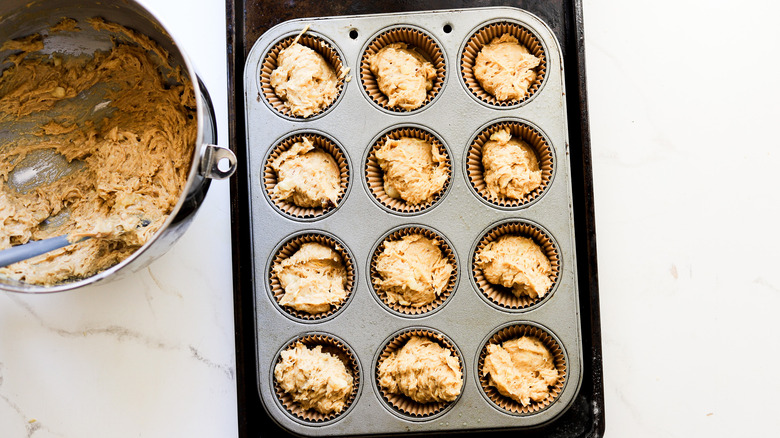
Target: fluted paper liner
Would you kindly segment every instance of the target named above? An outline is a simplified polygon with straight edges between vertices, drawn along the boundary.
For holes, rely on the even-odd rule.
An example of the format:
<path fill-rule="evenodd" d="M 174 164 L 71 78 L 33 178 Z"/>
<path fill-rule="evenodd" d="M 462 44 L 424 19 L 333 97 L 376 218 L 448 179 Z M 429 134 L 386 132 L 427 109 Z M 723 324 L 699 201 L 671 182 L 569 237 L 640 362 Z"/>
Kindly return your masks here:
<path fill-rule="evenodd" d="M 511 208 L 520 207 L 529 203 L 543 195 L 550 184 L 555 164 L 551 147 L 540 132 L 534 128 L 521 122 L 506 121 L 494 124 L 486 128 L 478 134 L 468 149 L 466 158 L 467 178 L 474 189 L 485 201 L 500 207 Z M 534 150 L 541 172 L 541 181 L 540 186 L 530 192 L 520 199 L 504 198 L 494 198 L 487 189 L 487 185 L 484 179 L 484 168 L 482 160 L 482 154 L 485 143 L 489 141 L 492 134 L 504 128 L 509 128 L 511 135 L 525 142 Z"/>
<path fill-rule="evenodd" d="M 553 293 L 559 279 L 560 258 L 558 249 L 550 236 L 540 228 L 532 224 L 523 222 L 509 222 L 495 227 L 487 232 L 479 241 L 472 257 L 472 272 L 479 291 L 495 304 L 508 309 L 523 309 L 541 302 Z M 504 235 L 515 235 L 530 238 L 540 247 L 551 264 L 551 275 L 552 285 L 543 297 L 532 298 L 524 295 L 518 297 L 513 294 L 511 289 L 488 282 L 482 271 L 477 265 L 477 257 L 486 245 Z"/>
<path fill-rule="evenodd" d="M 291 109 L 285 105 L 285 101 L 278 96 L 271 84 L 270 78 L 272 73 L 278 66 L 278 57 L 280 52 L 291 45 L 298 35 L 293 35 L 285 38 L 274 44 L 265 56 L 260 67 L 260 93 L 269 105 L 278 113 L 295 119 L 306 120 L 323 113 L 331 108 L 337 101 L 344 89 L 345 79 L 340 73 L 344 67 L 344 63 L 336 50 L 327 42 L 323 39 L 305 32 L 298 40 L 299 44 L 310 48 L 323 57 L 334 70 L 337 77 L 337 93 L 332 102 L 318 112 L 306 117 L 293 115 Z"/>
<path fill-rule="evenodd" d="M 330 336 L 318 334 L 313 334 L 301 336 L 290 342 L 283 350 L 292 349 L 296 343 L 300 342 L 310 348 L 321 345 L 322 351 L 334 355 L 342 361 L 353 378 L 353 390 L 348 396 L 343 410 L 326 415 L 312 409 L 304 409 L 294 401 L 291 395 L 283 391 L 274 377 L 274 391 L 283 406 L 289 413 L 302 420 L 313 423 L 321 423 L 334 420 L 348 410 L 351 404 L 355 401 L 359 389 L 360 375 L 357 356 L 346 344 Z M 282 360 L 280 354 L 272 369 Z"/>
<path fill-rule="evenodd" d="M 450 246 L 441 235 L 427 228 L 419 227 L 408 227 L 395 231 L 383 239 L 373 252 L 370 265 L 370 274 L 372 290 L 380 299 L 384 305 L 397 312 L 408 315 L 421 315 L 432 311 L 442 305 L 450 296 L 453 292 L 457 281 L 458 270 L 458 266 L 455 254 Z M 444 289 L 431 303 L 418 307 L 401 305 L 400 303 L 390 303 L 388 299 L 386 291 L 384 291 L 377 285 L 380 278 L 376 268 L 377 259 L 384 249 L 384 243 L 388 241 L 396 241 L 401 240 L 405 235 L 419 234 L 436 242 L 443 255 L 454 268 Z"/>
<path fill-rule="evenodd" d="M 262 178 L 265 191 L 271 201 L 281 212 L 294 218 L 303 219 L 313 219 L 324 215 L 336 209 L 343 201 L 348 187 L 350 175 L 349 162 L 346 156 L 338 145 L 330 139 L 321 135 L 312 133 L 298 133 L 282 140 L 271 150 L 264 164 Z M 340 170 L 340 190 L 337 205 L 324 208 L 320 207 L 313 208 L 309 207 L 301 207 L 288 200 L 279 199 L 272 191 L 278 182 L 277 172 L 272 168 L 271 163 L 285 151 L 289 149 L 296 143 L 302 141 L 304 136 L 313 142 L 314 147 L 329 153 L 334 159 Z"/>
<path fill-rule="evenodd" d="M 515 414 L 531 414 L 541 411 L 555 402 L 562 391 L 566 380 L 567 366 L 563 350 L 559 344 L 547 331 L 535 326 L 518 324 L 500 330 L 488 340 L 481 350 L 478 361 L 477 369 L 479 382 L 482 389 L 488 397 L 492 401 L 501 408 Z M 549 388 L 550 392 L 547 398 L 539 402 L 532 401 L 529 405 L 525 406 L 511 398 L 500 394 L 496 388 L 489 385 L 489 377 L 483 374 L 483 368 L 489 344 L 501 344 L 506 341 L 519 338 L 525 336 L 530 336 L 539 339 L 552 354 L 555 366 L 559 375 L 557 382 Z"/>
<path fill-rule="evenodd" d="M 433 38 L 421 30 L 409 27 L 399 27 L 384 32 L 373 39 L 361 57 L 360 72 L 360 79 L 364 89 L 372 100 L 379 106 L 388 110 L 403 113 L 410 112 L 401 108 L 390 107 L 388 98 L 379 88 L 375 77 L 370 69 L 369 56 L 375 54 L 387 45 L 401 42 L 406 43 L 409 49 L 413 49 L 431 63 L 436 71 L 436 76 L 432 88 L 428 92 L 425 100 L 420 107 L 409 111 L 416 111 L 424 107 L 431 102 L 440 91 L 443 85 L 445 77 L 445 57 L 442 50 Z"/>
<path fill-rule="evenodd" d="M 391 130 L 380 138 L 371 148 L 366 159 L 365 168 L 365 177 L 370 192 L 382 205 L 391 210 L 401 213 L 417 213 L 432 207 L 439 201 L 451 183 L 452 177 L 451 158 L 447 150 L 439 139 L 431 133 L 420 128 L 408 127 L 402 127 Z M 424 140 L 438 150 L 445 159 L 440 165 L 446 169 L 448 177 L 443 187 L 431 197 L 428 201 L 417 204 L 410 204 L 402 199 L 390 197 L 386 192 L 384 186 L 384 173 L 376 157 L 376 152 L 389 140 L 397 140 L 402 137 L 409 137 Z"/>
<path fill-rule="evenodd" d="M 458 400 L 457 398 L 452 402 L 440 402 L 420 403 L 402 394 L 395 394 L 387 392 L 379 383 L 379 370 L 380 366 L 392 353 L 400 348 L 410 339 L 414 336 L 425 337 L 434 340 L 442 347 L 451 350 L 453 357 L 457 358 L 462 372 L 464 371 L 463 360 L 458 351 L 452 343 L 439 333 L 430 330 L 422 329 L 410 329 L 399 334 L 389 341 L 384 347 L 378 358 L 375 370 L 375 383 L 384 401 L 398 412 L 416 418 L 424 418 L 438 414 Z M 461 387 L 461 395 L 463 390 L 463 384 Z"/>
<path fill-rule="evenodd" d="M 347 281 L 345 286 L 346 296 L 342 301 L 331 306 L 328 311 L 315 314 L 296 310 L 291 307 L 279 305 L 284 311 L 294 317 L 308 321 L 315 321 L 330 317 L 343 307 L 355 289 L 355 269 L 354 262 L 343 245 L 329 236 L 315 233 L 308 233 L 293 237 L 281 246 L 272 259 L 268 275 L 271 293 L 278 304 L 285 293 L 274 270 L 279 263 L 295 254 L 303 244 L 313 242 L 327 246 L 333 249 L 340 255 L 347 274 Z"/>
<path fill-rule="evenodd" d="M 547 60 L 544 48 L 538 38 L 529 30 L 518 24 L 506 22 L 488 24 L 475 32 L 468 40 L 461 56 L 461 75 L 469 91 L 485 103 L 502 107 L 516 105 L 528 100 L 540 89 L 546 73 Z M 515 100 L 500 101 L 484 89 L 474 75 L 473 69 L 477 56 L 485 45 L 489 44 L 494 39 L 507 33 L 518 39 L 519 43 L 527 48 L 529 52 L 541 60 L 540 64 L 535 69 L 537 73 L 537 78 L 529 87 L 528 92 L 523 99 Z"/>

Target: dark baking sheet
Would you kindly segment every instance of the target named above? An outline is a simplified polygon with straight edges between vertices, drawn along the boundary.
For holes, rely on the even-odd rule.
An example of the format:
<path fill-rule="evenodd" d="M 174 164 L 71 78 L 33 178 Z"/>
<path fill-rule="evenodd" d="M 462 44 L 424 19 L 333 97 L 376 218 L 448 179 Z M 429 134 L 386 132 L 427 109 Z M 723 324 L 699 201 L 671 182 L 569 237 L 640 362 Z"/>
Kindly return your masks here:
<path fill-rule="evenodd" d="M 526 1 L 472 0 L 376 0 L 372 1 L 344 0 L 337 2 L 317 0 L 280 0 L 266 1 L 226 0 L 227 14 L 228 85 L 230 144 L 239 161 L 237 172 L 231 180 L 231 201 L 234 295 L 239 437 L 244 438 L 290 436 L 267 416 L 258 395 L 255 365 L 255 330 L 253 304 L 254 283 L 250 244 L 248 179 L 246 165 L 243 96 L 243 68 L 246 57 L 253 44 L 265 31 L 282 22 L 297 18 L 493 6 L 509 6 L 524 9 L 536 15 L 549 25 L 559 40 L 563 53 L 566 84 L 573 195 L 583 341 L 583 379 L 580 391 L 569 410 L 555 421 L 532 430 L 523 431 L 524 437 L 601 437 L 604 432 L 604 408 L 596 246 L 589 127 L 586 89 L 582 10 L 581 0 L 530 0 Z M 517 436 L 516 432 L 495 432 L 493 436 Z"/>

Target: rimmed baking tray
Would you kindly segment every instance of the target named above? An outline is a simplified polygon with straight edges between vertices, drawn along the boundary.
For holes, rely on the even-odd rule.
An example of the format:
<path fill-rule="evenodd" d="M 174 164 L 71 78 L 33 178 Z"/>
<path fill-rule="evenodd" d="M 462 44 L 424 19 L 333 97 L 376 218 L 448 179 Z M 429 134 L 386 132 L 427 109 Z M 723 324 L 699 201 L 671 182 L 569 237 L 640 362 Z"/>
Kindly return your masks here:
<path fill-rule="evenodd" d="M 522 4 L 514 4 L 537 15 L 548 25 L 560 44 L 562 65 L 567 72 L 565 102 L 568 109 L 565 116 L 569 125 L 568 152 L 572 165 L 570 173 L 573 228 L 576 241 L 572 255 L 574 281 L 578 284 L 579 333 L 585 334 L 581 338 L 581 371 L 577 373 L 581 381 L 580 388 L 561 416 L 552 415 L 546 421 L 522 424 L 528 434 L 550 436 L 597 436 L 603 433 L 603 396 L 601 392 L 601 371 L 598 302 L 588 137 L 584 87 L 584 63 L 582 48 L 581 10 L 578 3 L 546 4 L 542 7 Z M 263 321 L 255 321 L 254 293 L 264 280 L 253 273 L 252 253 L 248 239 L 250 207 L 248 184 L 248 168 L 239 168 L 239 176 L 234 184 L 233 220 L 237 343 L 237 356 L 240 430 L 242 437 L 284 432 L 265 414 L 258 395 L 257 351 L 253 341 L 256 328 Z M 243 90 L 243 61 L 260 34 L 287 14 L 303 11 L 306 15 L 327 16 L 344 12 L 352 13 L 402 11 L 412 9 L 425 9 L 426 3 L 407 4 L 403 2 L 391 4 L 375 3 L 369 12 L 366 7 L 348 2 L 329 9 L 322 5 L 296 3 L 295 11 L 287 8 L 286 3 L 266 5 L 261 11 L 249 5 L 228 2 L 231 87 L 231 142 L 239 156 L 245 153 L 242 100 Z M 412 432 L 442 429 L 413 423 L 405 430 Z M 356 177 L 352 190 L 362 190 Z M 469 2 L 469 6 L 483 6 L 485 2 Z M 457 71 L 457 66 L 450 65 L 450 75 Z M 487 425 L 480 428 L 489 430 L 495 427 Z M 271 18 L 270 12 L 282 13 Z M 462 428 L 450 427 L 453 432 Z M 467 262 L 461 254 L 461 263 Z"/>

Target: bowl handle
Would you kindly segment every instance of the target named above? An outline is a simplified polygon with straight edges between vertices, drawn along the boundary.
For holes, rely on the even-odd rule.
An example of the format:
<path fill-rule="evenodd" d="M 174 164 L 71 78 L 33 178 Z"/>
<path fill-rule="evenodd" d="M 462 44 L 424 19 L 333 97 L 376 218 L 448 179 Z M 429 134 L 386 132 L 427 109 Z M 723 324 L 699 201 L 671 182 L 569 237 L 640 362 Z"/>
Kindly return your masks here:
<path fill-rule="evenodd" d="M 211 144 L 204 144 L 202 148 L 200 163 L 200 173 L 203 177 L 220 180 L 230 177 L 235 171 L 237 166 L 237 162 L 235 154 L 230 150 L 226 148 Z M 226 160 L 227 166 L 219 166 Z"/>

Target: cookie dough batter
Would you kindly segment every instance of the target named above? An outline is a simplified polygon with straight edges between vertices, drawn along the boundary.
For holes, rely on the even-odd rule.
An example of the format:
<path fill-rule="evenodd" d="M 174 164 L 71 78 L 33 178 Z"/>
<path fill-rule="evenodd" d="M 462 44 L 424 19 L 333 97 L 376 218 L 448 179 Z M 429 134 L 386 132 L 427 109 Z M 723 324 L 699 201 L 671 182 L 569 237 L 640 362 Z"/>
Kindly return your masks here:
<path fill-rule="evenodd" d="M 473 69 L 475 77 L 485 91 L 491 94 L 499 101 L 520 100 L 526 96 L 530 87 L 537 78 L 537 73 L 534 69 L 540 65 L 541 59 L 535 56 L 513 36 L 509 34 L 503 34 L 483 47 L 476 57 Z"/>
<path fill-rule="evenodd" d="M 413 336 L 399 349 L 391 353 L 379 366 L 379 385 L 388 392 L 394 394 L 402 394 L 419 403 L 440 402 L 450 402 L 455 400 L 461 392 L 462 384 L 462 373 L 458 359 L 452 355 L 450 350 L 441 346 L 436 342 L 426 337 Z"/>
<path fill-rule="evenodd" d="M 271 164 L 272 169 L 277 173 L 277 183 L 270 194 L 281 200 L 288 200 L 300 207 L 313 208 L 325 208 L 337 205 L 340 192 L 340 170 L 334 158 L 324 150 L 315 147 L 310 139 L 303 137 L 301 141 L 294 144 L 287 150 L 281 153 Z"/>
<path fill-rule="evenodd" d="M 400 42 L 387 45 L 374 54 L 370 55 L 368 59 L 370 70 L 375 77 L 380 91 L 389 99 L 388 106 L 409 111 L 420 107 L 425 102 L 428 91 L 433 88 L 433 81 L 436 77 L 436 71 L 432 64 L 413 48 L 409 48 L 405 43 Z"/>
<path fill-rule="evenodd" d="M 388 139 L 376 153 L 377 161 L 384 173 L 383 178 L 385 191 L 391 198 L 402 199 L 411 205 L 427 202 L 442 189 L 448 178 L 448 172 L 445 165 L 446 157 L 440 153 L 439 149 L 422 139 L 409 137 L 402 137 L 398 139 Z"/>
<path fill-rule="evenodd" d="M 482 153 L 482 160 L 484 172 L 483 176 L 489 196 L 494 199 L 521 199 L 541 185 L 542 179 L 542 174 L 535 151 L 525 142 L 511 135 L 509 128 L 505 128 L 492 134 L 489 141 L 485 142 Z"/>
<path fill-rule="evenodd" d="M 550 393 L 550 387 L 555 385 L 559 377 L 552 354 L 540 340 L 531 336 L 524 336 L 519 338 L 506 341 L 503 345 L 489 344 L 482 371 L 483 375 L 488 377 L 489 385 L 493 386 L 503 395 L 519 402 L 524 406 L 528 406 L 532 401 L 540 402 L 546 399 Z"/>
<path fill-rule="evenodd" d="M 496 240 L 487 243 L 477 255 L 476 260 L 476 265 L 483 273 L 488 282 L 511 289 L 512 293 L 517 296 L 527 296 L 531 298 L 542 298 L 552 286 L 552 270 L 550 262 L 540 247 L 530 238 L 512 235 L 503 235 Z"/>
<path fill-rule="evenodd" d="M 316 242 L 303 243 L 294 254 L 274 266 L 273 270 L 285 292 L 278 304 L 312 314 L 326 312 L 334 305 L 338 304 L 346 298 L 347 273 L 340 255 L 330 247 Z"/>
<path fill-rule="evenodd" d="M 20 51 L 6 59 L 12 63 L 0 76 L 0 129 L 15 134 L 0 145 L 0 249 L 63 234 L 97 237 L 0 269 L 0 275 L 33 284 L 52 285 L 62 281 L 89 277 L 122 261 L 150 239 L 161 227 L 180 197 L 190 169 L 197 133 L 194 91 L 189 79 L 168 64 L 168 54 L 149 38 L 121 26 L 95 18 L 87 21 L 94 29 L 112 32 L 116 37 L 110 50 L 77 56 L 39 53 L 48 37 L 37 34 L 3 44 L 2 48 Z M 57 32 L 78 31 L 73 21 L 64 21 L 54 27 Z"/>
<path fill-rule="evenodd" d="M 343 362 L 337 357 L 329 353 L 322 352 L 322 346 L 318 345 L 310 348 L 299 342 L 292 348 L 281 352 L 281 361 L 274 367 L 274 376 L 283 391 L 291 395 L 294 401 L 306 410 L 312 409 L 325 415 L 341 412 L 345 407 L 346 402 L 353 389 L 353 378 L 347 370 Z"/>
<path fill-rule="evenodd" d="M 454 268 L 443 255 L 436 242 L 419 234 L 409 234 L 396 241 L 385 241 L 383 251 L 377 256 L 376 267 L 377 277 L 375 283 L 378 289 L 386 293 L 388 302 L 392 304 L 397 303 L 404 306 L 421 307 L 433 302 L 445 289 Z"/>
<path fill-rule="evenodd" d="M 334 101 L 338 93 L 337 87 L 338 79 L 334 69 L 321 55 L 311 48 L 296 42 L 280 51 L 277 60 L 277 67 L 271 74 L 270 83 L 278 97 L 284 101 L 284 105 L 290 109 L 293 115 L 306 118 L 321 111 Z"/>

